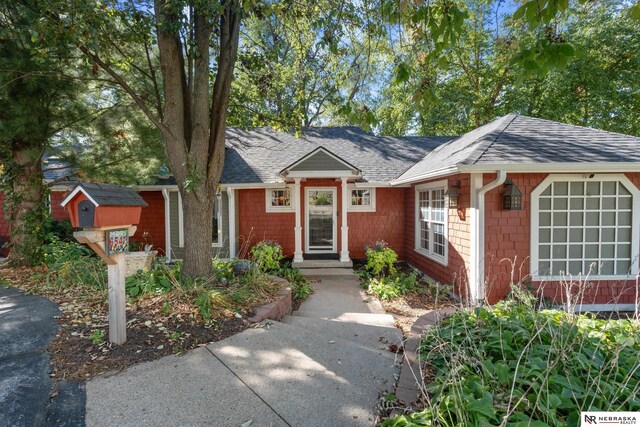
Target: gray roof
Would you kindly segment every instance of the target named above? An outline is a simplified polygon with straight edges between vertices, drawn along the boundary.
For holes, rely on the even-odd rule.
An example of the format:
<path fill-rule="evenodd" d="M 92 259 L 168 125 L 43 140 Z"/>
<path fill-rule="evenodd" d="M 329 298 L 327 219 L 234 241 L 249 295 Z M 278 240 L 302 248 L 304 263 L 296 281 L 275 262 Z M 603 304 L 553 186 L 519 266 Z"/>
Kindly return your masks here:
<path fill-rule="evenodd" d="M 56 157 L 45 153 L 42 163 L 43 178 L 48 182 L 55 181 L 61 183 L 67 183 L 76 181 L 75 175 L 75 169 L 67 163 Z"/>
<path fill-rule="evenodd" d="M 414 179 L 430 172 L 460 165 L 507 164 L 591 163 L 640 162 L 640 138 L 631 136 L 514 114 L 508 114 L 446 143 L 427 154 L 424 159 L 400 176 L 396 181 L 402 181 Z"/>
<path fill-rule="evenodd" d="M 264 127 L 247 130 L 229 128 L 227 132 L 227 145 L 224 169 L 220 183 L 263 183 L 274 182 L 281 179 L 280 172 L 288 166 L 317 149 L 321 147 L 350 163 L 362 171 L 364 180 L 371 182 L 388 182 L 397 177 L 423 158 L 429 152 L 441 144 L 451 139 L 451 137 L 380 137 L 365 132 L 357 127 L 324 127 L 303 129 L 298 136 L 293 133 L 276 131 L 270 128 Z"/>
<path fill-rule="evenodd" d="M 132 188 L 109 184 L 95 183 L 89 183 L 83 182 L 78 184 L 76 188 L 81 187 L 98 205 L 103 206 L 149 206 L 140 195 Z"/>

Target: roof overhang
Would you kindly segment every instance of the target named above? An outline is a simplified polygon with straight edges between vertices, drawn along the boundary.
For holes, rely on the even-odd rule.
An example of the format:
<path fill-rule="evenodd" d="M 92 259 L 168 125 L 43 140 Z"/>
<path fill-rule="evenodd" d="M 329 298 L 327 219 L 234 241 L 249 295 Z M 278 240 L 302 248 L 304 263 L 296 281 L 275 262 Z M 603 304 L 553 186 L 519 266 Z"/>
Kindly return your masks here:
<path fill-rule="evenodd" d="M 495 173 L 496 170 L 504 170 L 511 173 L 567 173 L 586 172 L 613 173 L 640 172 L 640 162 L 630 162 L 562 163 L 486 163 L 470 165 L 460 164 L 438 169 L 409 178 L 392 180 L 390 184 L 394 186 L 405 184 L 410 184 L 426 180 L 450 175 L 458 173 Z"/>

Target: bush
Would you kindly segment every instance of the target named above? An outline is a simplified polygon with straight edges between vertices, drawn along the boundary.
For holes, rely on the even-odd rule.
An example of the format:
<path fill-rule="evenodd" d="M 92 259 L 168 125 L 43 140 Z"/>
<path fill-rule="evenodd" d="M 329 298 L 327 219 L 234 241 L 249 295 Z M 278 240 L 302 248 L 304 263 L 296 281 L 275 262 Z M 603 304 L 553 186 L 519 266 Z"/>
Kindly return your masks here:
<path fill-rule="evenodd" d="M 281 246 L 277 243 L 269 241 L 263 241 L 258 243 L 251 249 L 251 253 L 259 270 L 266 273 L 271 272 L 277 272 L 280 268 L 280 262 L 284 257 Z"/>
<path fill-rule="evenodd" d="M 533 310 L 531 305 L 510 301 L 497 304 L 493 309 L 479 308 L 471 312 L 457 312 L 426 333 L 421 342 L 420 355 L 433 379 L 426 387 L 429 396 L 428 405 L 423 411 L 384 421 L 385 426 L 431 425 L 438 426 L 455 426 L 502 425 L 505 416 L 510 426 L 578 426 L 580 411 L 639 411 L 640 407 L 637 388 L 640 383 L 640 365 L 638 359 L 640 348 L 640 322 L 632 320 L 602 320 L 555 310 Z"/>
<path fill-rule="evenodd" d="M 398 257 L 395 251 L 389 247 L 387 243 L 383 241 L 378 241 L 374 246 L 365 248 L 367 262 L 365 266 L 365 269 L 376 276 L 395 274 L 394 263 L 397 261 Z"/>
<path fill-rule="evenodd" d="M 297 301 L 304 301 L 313 293 L 313 289 L 306 278 L 300 273 L 299 269 L 291 267 L 288 263 L 280 268 L 277 275 L 283 278 L 289 282 L 292 290 L 292 298 Z"/>
<path fill-rule="evenodd" d="M 90 249 L 74 241 L 68 242 L 55 239 L 50 243 L 43 246 L 42 253 L 42 259 L 49 269 L 46 279 L 46 283 L 55 287 L 64 288 L 72 286 L 78 286 L 86 288 L 89 290 L 105 290 L 107 282 L 107 272 L 106 266 L 100 259 L 96 257 Z"/>
<path fill-rule="evenodd" d="M 169 292 L 171 290 L 176 279 L 175 272 L 169 269 L 163 267 L 159 267 L 148 271 L 139 271 L 135 274 L 126 278 L 125 281 L 125 288 L 127 296 L 132 297 L 138 297 L 147 294 L 160 294 Z"/>
<path fill-rule="evenodd" d="M 367 291 L 381 300 L 386 301 L 392 300 L 418 289 L 417 273 L 413 272 L 409 274 L 397 273 L 392 276 L 385 276 L 378 278 L 369 278 L 368 283 Z"/>
<path fill-rule="evenodd" d="M 213 272 L 214 276 L 218 282 L 222 281 L 224 279 L 228 283 L 232 283 L 236 278 L 234 272 L 234 261 L 229 261 L 221 260 L 217 258 L 213 258 Z"/>

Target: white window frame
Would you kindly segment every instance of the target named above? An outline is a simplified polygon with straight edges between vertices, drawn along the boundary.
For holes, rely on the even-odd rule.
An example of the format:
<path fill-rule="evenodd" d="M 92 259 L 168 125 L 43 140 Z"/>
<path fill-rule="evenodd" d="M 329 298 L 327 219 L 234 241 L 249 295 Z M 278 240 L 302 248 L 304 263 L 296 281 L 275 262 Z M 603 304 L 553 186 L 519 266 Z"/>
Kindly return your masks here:
<path fill-rule="evenodd" d="M 215 214 L 217 215 L 218 223 L 218 242 L 212 242 L 212 247 L 219 248 L 223 246 L 223 242 L 222 213 L 222 197 L 221 193 L 217 193 L 216 198 L 216 203 L 214 206 Z M 179 243 L 178 247 L 184 248 L 184 221 L 183 204 L 181 196 L 178 190 L 178 214 L 179 224 L 178 228 L 179 234 Z"/>
<path fill-rule="evenodd" d="M 348 193 L 348 199 L 349 203 L 347 207 L 347 211 L 360 212 L 376 212 L 376 187 L 357 187 L 352 184 L 348 186 L 349 195 Z M 368 190 L 370 193 L 370 205 L 352 205 L 352 193 L 356 190 Z"/>
<path fill-rule="evenodd" d="M 552 182 L 568 182 L 611 181 L 620 182 L 632 195 L 631 241 L 631 266 L 629 274 L 619 275 L 590 275 L 589 279 L 594 281 L 627 279 L 635 277 L 638 272 L 638 255 L 640 248 L 640 190 L 623 174 L 588 174 L 549 174 L 531 193 L 531 199 L 530 258 L 530 273 L 533 281 L 551 281 L 566 280 L 569 275 L 564 276 L 556 275 L 540 275 L 538 271 L 539 259 L 539 196 Z M 583 253 L 582 261 L 586 260 Z"/>
<path fill-rule="evenodd" d="M 448 180 L 441 180 L 415 186 L 414 195 L 414 248 L 415 252 L 444 266 L 448 266 L 448 253 L 449 239 L 448 234 L 449 230 L 448 225 L 449 221 L 448 214 L 448 197 L 444 195 L 444 255 L 439 255 L 432 252 L 421 247 L 420 200 L 420 192 L 438 190 L 443 190 L 445 193 L 448 188 Z M 430 227 L 430 246 L 434 240 L 433 237 L 433 227 Z M 431 193 L 430 198 L 431 201 Z"/>
<path fill-rule="evenodd" d="M 266 188 L 265 191 L 265 200 L 266 212 L 295 212 L 295 194 L 294 187 L 290 185 L 285 185 L 287 186 Z M 271 203 L 272 198 L 271 191 L 286 190 L 284 189 L 288 189 L 290 194 L 290 206 L 272 206 Z"/>

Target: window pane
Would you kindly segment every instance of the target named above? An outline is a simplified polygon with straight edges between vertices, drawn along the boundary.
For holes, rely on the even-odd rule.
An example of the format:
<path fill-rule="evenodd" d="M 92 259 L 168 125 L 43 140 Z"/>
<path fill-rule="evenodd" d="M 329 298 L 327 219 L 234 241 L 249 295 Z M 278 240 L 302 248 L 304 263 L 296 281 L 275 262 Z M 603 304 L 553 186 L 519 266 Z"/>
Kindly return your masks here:
<path fill-rule="evenodd" d="M 571 182 L 570 185 L 570 194 L 573 195 L 583 195 L 584 193 L 584 182 Z"/>
<path fill-rule="evenodd" d="M 569 241 L 574 243 L 583 242 L 583 229 L 581 228 L 574 228 L 570 229 L 569 237 Z"/>
<path fill-rule="evenodd" d="M 589 210 L 598 210 L 600 207 L 600 199 L 596 197 L 590 197 L 586 199 L 586 209 Z"/>
<path fill-rule="evenodd" d="M 584 199 L 582 198 L 572 198 L 570 201 L 570 209 L 573 210 L 583 210 L 584 208 Z"/>
<path fill-rule="evenodd" d="M 583 212 L 571 212 L 570 215 L 569 224 L 573 226 L 580 226 L 584 224 L 584 216 Z"/>
<path fill-rule="evenodd" d="M 543 198 L 540 198 L 539 203 L 539 209 L 542 210 L 550 210 L 551 208 L 551 198 L 545 198 L 547 197 Z"/>
<path fill-rule="evenodd" d="M 602 183 L 602 194 L 605 195 L 614 195 L 616 194 L 616 190 L 617 182 L 611 181 L 606 181 Z"/>
<path fill-rule="evenodd" d="M 556 226 L 566 226 L 567 224 L 567 213 L 565 212 L 554 212 L 553 215 L 553 225 Z"/>
<path fill-rule="evenodd" d="M 600 194 L 600 182 L 587 182 L 586 187 L 586 195 L 589 196 L 599 196 Z"/>
<path fill-rule="evenodd" d="M 618 228 L 617 231 L 618 236 L 617 237 L 618 242 L 630 242 L 631 238 L 631 229 L 627 227 L 623 227 L 625 228 Z"/>
<path fill-rule="evenodd" d="M 620 260 L 616 262 L 616 274 L 629 274 L 630 272 L 630 268 L 631 264 L 629 260 Z"/>
<path fill-rule="evenodd" d="M 583 269 L 583 273 L 584 275 L 591 274 L 589 275 L 594 275 L 598 274 L 598 261 L 596 260 L 586 260 L 584 264 Z"/>
<path fill-rule="evenodd" d="M 558 196 L 559 195 L 568 195 L 568 183 L 566 182 L 556 182 L 554 183 L 553 184 L 553 191 L 554 195 Z"/>
<path fill-rule="evenodd" d="M 600 270 L 599 274 L 606 275 L 610 275 L 614 274 L 615 269 L 615 265 L 614 261 L 602 261 L 600 266 Z"/>
<path fill-rule="evenodd" d="M 574 259 L 582 259 L 583 255 L 582 250 L 583 249 L 582 245 L 570 245 L 569 250 L 569 258 Z"/>
<path fill-rule="evenodd" d="M 606 197 L 602 199 L 602 209 L 613 210 L 611 209 L 616 209 L 616 198 L 614 197 Z"/>
<path fill-rule="evenodd" d="M 563 259 L 567 257 L 567 246 L 565 245 L 554 245 L 553 248 L 553 259 Z"/>
<path fill-rule="evenodd" d="M 618 183 L 618 195 L 627 196 L 631 196 L 631 194 L 627 189 L 622 183 Z"/>
<path fill-rule="evenodd" d="M 618 220 L 617 222 L 618 226 L 630 226 L 631 224 L 631 220 L 632 216 L 631 212 L 619 212 L 618 215 Z"/>
<path fill-rule="evenodd" d="M 566 272 L 566 263 L 563 259 L 563 261 L 552 261 L 552 273 L 555 275 L 560 275 Z"/>
<path fill-rule="evenodd" d="M 550 262 L 548 261 L 540 261 L 538 265 L 538 270 L 539 268 L 538 274 L 542 275 L 546 275 L 550 274 Z"/>
<path fill-rule="evenodd" d="M 422 249 L 429 250 L 429 223 L 427 222 L 421 222 L 421 239 L 420 246 Z"/>
<path fill-rule="evenodd" d="M 604 226 L 615 226 L 615 222 L 616 214 L 615 212 L 603 212 L 601 215 L 602 220 L 601 225 Z"/>
<path fill-rule="evenodd" d="M 598 242 L 599 240 L 599 230 L 596 228 L 585 229 L 585 241 L 588 242 Z"/>
<path fill-rule="evenodd" d="M 442 224 L 433 224 L 434 236 L 434 244 L 433 253 L 444 256 L 445 250 L 445 246 L 444 225 Z"/>
<path fill-rule="evenodd" d="M 618 205 L 618 209 L 621 210 L 628 210 L 632 209 L 632 198 L 630 197 L 620 197 L 617 199 Z"/>
<path fill-rule="evenodd" d="M 539 241 L 542 243 L 546 243 L 551 241 L 551 231 L 549 228 L 539 229 Z"/>
<path fill-rule="evenodd" d="M 551 257 L 551 246 L 549 245 L 541 245 L 539 249 L 539 255 L 540 259 L 550 259 Z"/>
<path fill-rule="evenodd" d="M 615 240 L 615 236 L 616 232 L 615 228 L 602 228 L 601 231 L 601 241 L 604 242 L 614 242 Z"/>
<path fill-rule="evenodd" d="M 576 275 L 582 272 L 582 261 L 569 261 L 568 266 L 568 274 L 575 275 Z"/>
<path fill-rule="evenodd" d="M 553 209 L 556 210 L 566 210 L 567 208 L 567 203 L 568 203 L 566 198 L 554 198 L 553 205 Z"/>
<path fill-rule="evenodd" d="M 554 229 L 553 232 L 553 242 L 559 243 L 562 242 L 567 242 L 567 230 L 565 229 Z"/>
<path fill-rule="evenodd" d="M 551 224 L 551 213 L 540 213 L 539 218 L 539 225 L 542 226 L 550 226 Z"/>
<path fill-rule="evenodd" d="M 599 213 L 597 212 L 587 212 L 586 215 L 586 225 L 589 226 L 599 226 Z"/>
<path fill-rule="evenodd" d="M 600 258 L 607 259 L 613 259 L 615 255 L 615 245 L 611 244 L 603 244 L 605 245 L 601 245 L 600 254 Z"/>
<path fill-rule="evenodd" d="M 546 189 L 545 188 L 541 194 L 541 196 L 550 196 L 551 194 L 551 189 L 553 184 L 550 184 Z"/>
<path fill-rule="evenodd" d="M 599 256 L 598 253 L 599 246 L 596 244 L 588 244 L 586 245 L 585 246 L 585 257 L 592 258 L 596 258 Z"/>
<path fill-rule="evenodd" d="M 624 258 L 630 259 L 631 253 L 631 248 L 630 244 L 618 244 L 617 247 L 617 257 L 620 259 L 626 259 Z"/>

